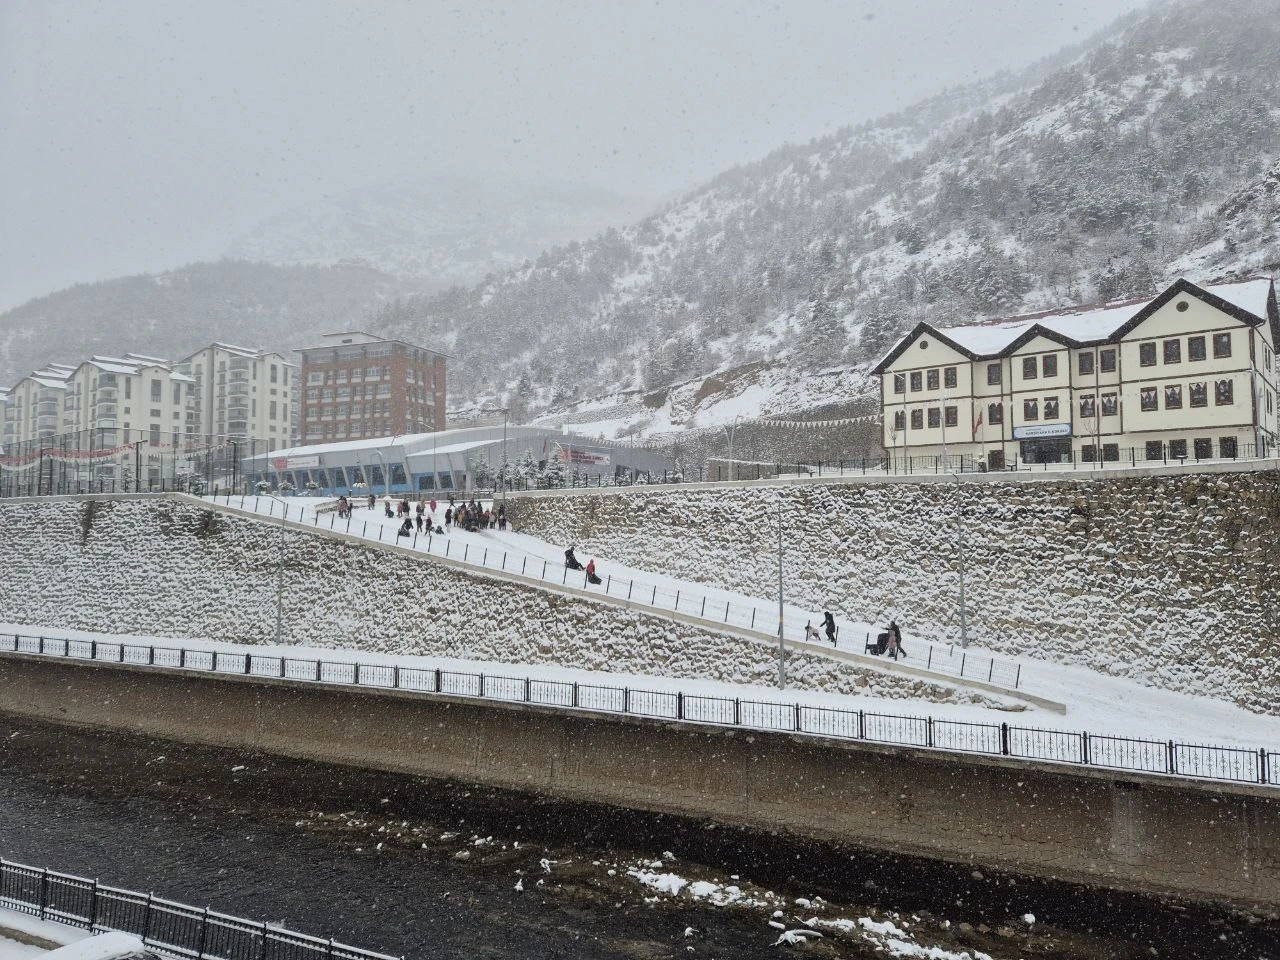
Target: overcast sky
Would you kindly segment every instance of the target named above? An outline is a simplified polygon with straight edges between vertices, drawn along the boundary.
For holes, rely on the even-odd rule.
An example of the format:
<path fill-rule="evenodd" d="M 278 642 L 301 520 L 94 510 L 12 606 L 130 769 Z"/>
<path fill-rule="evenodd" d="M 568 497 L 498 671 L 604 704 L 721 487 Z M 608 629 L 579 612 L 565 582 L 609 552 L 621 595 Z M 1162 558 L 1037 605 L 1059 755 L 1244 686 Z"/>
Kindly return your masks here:
<path fill-rule="evenodd" d="M 347 3 L 334 0 L 104 0 L 0 0 L 0 310 L 75 282 L 163 269 L 220 255 L 234 238 L 270 213 L 354 187 L 437 172 L 468 171 L 585 182 L 643 196 L 668 195 L 788 141 L 800 141 L 904 106 L 941 89 L 1027 63 L 1084 37 L 1141 3 L 1133 0 L 792 0 L 729 3 L 716 0 L 541 0 Z"/>

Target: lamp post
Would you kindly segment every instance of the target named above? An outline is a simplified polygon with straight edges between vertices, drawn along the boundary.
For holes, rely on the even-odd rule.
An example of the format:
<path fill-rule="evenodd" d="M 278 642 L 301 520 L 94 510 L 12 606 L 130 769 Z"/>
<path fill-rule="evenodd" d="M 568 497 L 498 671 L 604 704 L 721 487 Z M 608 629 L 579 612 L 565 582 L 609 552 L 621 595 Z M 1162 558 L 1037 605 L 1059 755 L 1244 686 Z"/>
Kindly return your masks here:
<path fill-rule="evenodd" d="M 960 478 L 958 474 L 953 473 L 952 477 L 956 481 L 957 499 L 957 508 L 959 591 L 961 647 L 967 648 L 968 639 L 967 626 L 967 614 L 965 590 L 965 537 Z"/>
<path fill-rule="evenodd" d="M 282 505 L 282 513 L 280 518 L 277 555 L 276 586 L 276 617 L 274 635 L 274 642 L 277 647 L 281 644 L 282 634 L 283 572 L 285 549 L 285 526 L 287 511 L 287 504 L 273 495 L 267 494 L 269 498 Z"/>
<path fill-rule="evenodd" d="M 385 495 L 389 500 L 390 496 L 390 478 L 385 459 L 380 451 L 376 447 L 372 449 L 374 454 L 377 457 L 380 463 L 384 477 L 384 489 Z"/>
<path fill-rule="evenodd" d="M 503 428 L 503 466 L 502 503 L 504 511 L 507 499 L 506 495 L 510 472 L 507 443 L 509 416 L 509 408 L 488 408 L 480 411 L 486 413 L 496 413 L 500 412 L 504 415 Z"/>
<path fill-rule="evenodd" d="M 783 569 L 783 510 L 780 496 L 778 506 L 778 522 L 777 527 L 778 539 L 778 680 L 780 689 L 785 689 L 786 680 L 785 665 L 784 620 Z"/>

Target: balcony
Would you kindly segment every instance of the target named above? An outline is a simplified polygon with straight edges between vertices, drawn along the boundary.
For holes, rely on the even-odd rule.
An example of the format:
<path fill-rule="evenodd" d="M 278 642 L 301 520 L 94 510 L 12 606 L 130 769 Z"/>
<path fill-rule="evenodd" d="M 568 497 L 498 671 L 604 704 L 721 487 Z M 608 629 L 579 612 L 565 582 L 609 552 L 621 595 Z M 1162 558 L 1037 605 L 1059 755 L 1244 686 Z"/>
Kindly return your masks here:
<path fill-rule="evenodd" d="M 98 418 L 94 423 L 94 428 L 104 430 L 114 430 L 117 426 L 117 420 L 113 417 Z"/>
<path fill-rule="evenodd" d="M 116 418 L 118 411 L 116 403 L 98 403 L 94 409 L 95 416 L 102 418 Z"/>
<path fill-rule="evenodd" d="M 115 402 L 118 397 L 118 390 L 113 387 L 104 387 L 97 390 L 94 395 L 96 402 Z"/>

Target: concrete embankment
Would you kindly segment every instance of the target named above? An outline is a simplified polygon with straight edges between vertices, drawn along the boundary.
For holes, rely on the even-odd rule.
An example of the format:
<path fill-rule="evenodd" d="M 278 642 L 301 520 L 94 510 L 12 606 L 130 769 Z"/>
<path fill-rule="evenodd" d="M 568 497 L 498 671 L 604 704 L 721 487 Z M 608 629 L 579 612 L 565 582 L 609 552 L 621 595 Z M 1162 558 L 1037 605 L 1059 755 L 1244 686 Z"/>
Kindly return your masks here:
<path fill-rule="evenodd" d="M 577 800 L 690 815 L 898 853 L 995 866 L 1024 874 L 1237 905 L 1280 914 L 1280 797 L 1273 788 L 1211 784 L 962 755 L 942 755 L 895 748 L 383 691 L 353 690 L 315 684 L 7 655 L 0 657 L 0 710 L 11 715 L 438 778 L 456 778 Z"/>

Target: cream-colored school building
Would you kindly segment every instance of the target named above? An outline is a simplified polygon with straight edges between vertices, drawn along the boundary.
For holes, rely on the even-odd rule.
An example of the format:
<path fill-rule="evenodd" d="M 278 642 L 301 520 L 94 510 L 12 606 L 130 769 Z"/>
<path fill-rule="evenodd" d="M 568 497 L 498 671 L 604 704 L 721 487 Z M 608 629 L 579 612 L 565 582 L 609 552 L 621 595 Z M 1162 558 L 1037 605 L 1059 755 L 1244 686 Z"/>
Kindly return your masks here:
<path fill-rule="evenodd" d="M 1278 429 L 1276 347 L 1280 318 L 1272 279 L 1258 278 L 1201 287 L 1182 278 L 1155 298 L 1059 311 L 956 327 L 919 324 L 873 369 L 881 377 L 884 447 L 893 459 L 948 457 L 948 469 L 1001 469 L 1027 463 L 1141 463 L 1275 455 Z"/>

